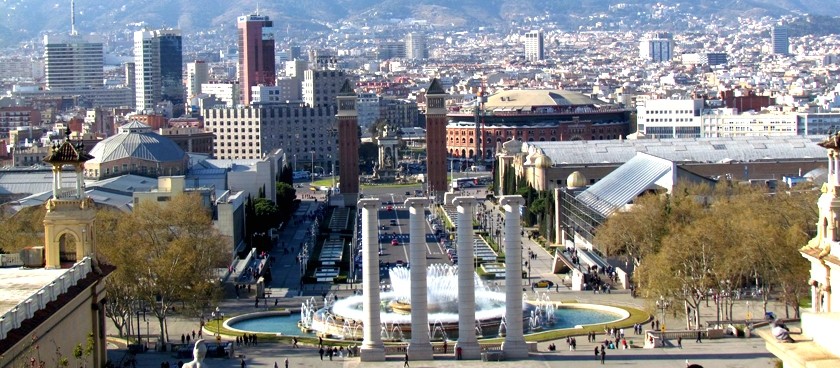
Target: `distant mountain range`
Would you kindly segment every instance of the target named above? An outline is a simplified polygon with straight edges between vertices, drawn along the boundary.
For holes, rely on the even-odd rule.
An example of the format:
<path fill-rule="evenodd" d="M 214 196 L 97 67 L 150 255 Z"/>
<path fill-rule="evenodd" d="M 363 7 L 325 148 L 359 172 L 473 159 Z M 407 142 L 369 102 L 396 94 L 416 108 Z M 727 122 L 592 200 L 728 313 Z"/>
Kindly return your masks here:
<path fill-rule="evenodd" d="M 81 33 L 103 33 L 140 24 L 155 28 L 164 27 L 180 28 L 186 32 L 210 31 L 233 26 L 237 16 L 255 11 L 257 7 L 276 21 L 275 27 L 280 30 L 327 30 L 345 22 L 361 25 L 399 19 L 417 19 L 439 28 L 484 26 L 505 27 L 535 17 L 542 21 L 551 21 L 569 29 L 590 25 L 597 21 L 606 24 L 622 21 L 625 25 L 634 22 L 638 25 L 652 24 L 656 29 L 659 21 L 668 24 L 684 20 L 665 17 L 651 18 L 655 4 L 666 7 L 678 6 L 680 12 L 702 18 L 711 13 L 731 20 L 743 15 L 762 16 L 776 16 L 806 13 L 825 16 L 840 16 L 840 0 L 697 0 L 693 1 L 653 0 L 630 1 L 598 0 L 265 0 L 122 0 L 116 1 L 94 0 L 76 0 L 77 28 Z M 70 0 L 41 1 L 23 0 L 4 0 L 0 5 L 0 9 L 5 16 L 0 23 L 0 46 L 13 46 L 18 42 L 36 39 L 45 32 L 68 32 L 70 28 Z M 600 17 L 594 20 L 591 16 L 596 14 Z"/>

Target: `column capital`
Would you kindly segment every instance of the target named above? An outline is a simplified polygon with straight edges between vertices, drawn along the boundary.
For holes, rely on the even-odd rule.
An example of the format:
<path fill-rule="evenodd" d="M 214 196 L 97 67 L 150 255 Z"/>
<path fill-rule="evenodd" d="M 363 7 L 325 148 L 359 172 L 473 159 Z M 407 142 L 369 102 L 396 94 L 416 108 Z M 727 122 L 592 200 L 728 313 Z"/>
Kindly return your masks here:
<path fill-rule="evenodd" d="M 376 208 L 380 206 L 381 204 L 380 200 L 373 198 L 363 198 L 358 201 L 358 206 L 364 208 Z"/>
<path fill-rule="evenodd" d="M 477 201 L 474 197 L 466 196 L 461 196 L 457 197 L 455 197 L 452 201 L 453 205 L 458 206 L 466 207 L 469 206 L 474 206 L 477 202 Z"/>
<path fill-rule="evenodd" d="M 499 202 L 502 207 L 507 206 L 520 206 L 524 205 L 525 202 L 523 197 L 519 195 L 503 195 L 505 196 L 501 196 Z"/>
<path fill-rule="evenodd" d="M 407 207 L 424 207 L 428 206 L 430 202 L 427 198 L 419 197 L 410 197 L 405 200 L 404 205 Z"/>

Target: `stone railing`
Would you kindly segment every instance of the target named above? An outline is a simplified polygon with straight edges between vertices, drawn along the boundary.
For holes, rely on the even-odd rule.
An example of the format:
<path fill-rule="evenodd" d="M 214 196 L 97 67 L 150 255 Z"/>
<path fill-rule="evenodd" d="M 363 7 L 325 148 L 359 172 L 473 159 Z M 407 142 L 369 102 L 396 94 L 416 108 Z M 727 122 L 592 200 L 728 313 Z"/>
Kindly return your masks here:
<path fill-rule="evenodd" d="M 704 330 L 682 330 L 658 331 L 645 330 L 645 335 L 644 348 L 657 348 L 664 347 L 665 343 L 673 344 L 672 340 L 675 341 L 679 338 L 686 340 L 691 339 L 696 339 L 698 332 L 700 333 L 702 339 L 716 339 L 723 338 L 724 334 L 722 330 L 716 329 L 708 329 Z"/>
<path fill-rule="evenodd" d="M 0 254 L 0 267 L 12 267 L 23 266 L 23 261 L 20 254 Z"/>
<path fill-rule="evenodd" d="M 28 319 L 32 318 L 37 311 L 45 308 L 48 303 L 54 301 L 71 287 L 76 285 L 79 281 L 85 278 L 92 271 L 91 258 L 85 257 L 52 282 L 38 290 L 31 296 L 0 317 L 0 340 L 5 339 L 10 331 L 20 327 L 22 323 Z"/>

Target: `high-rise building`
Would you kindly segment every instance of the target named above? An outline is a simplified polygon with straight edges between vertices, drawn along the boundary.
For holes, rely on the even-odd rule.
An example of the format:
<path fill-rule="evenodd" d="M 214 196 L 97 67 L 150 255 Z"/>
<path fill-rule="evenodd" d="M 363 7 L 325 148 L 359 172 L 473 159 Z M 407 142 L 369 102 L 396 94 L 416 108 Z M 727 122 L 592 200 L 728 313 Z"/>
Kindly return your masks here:
<path fill-rule="evenodd" d="M 771 37 L 772 53 L 779 55 L 789 55 L 789 39 L 788 28 L 784 26 L 778 25 L 772 28 L 771 33 Z"/>
<path fill-rule="evenodd" d="M 416 59 L 420 60 L 428 58 L 428 51 L 426 42 L 426 38 L 424 34 L 416 32 L 411 32 L 406 35 L 405 42 L 405 57 L 409 59 Z"/>
<path fill-rule="evenodd" d="M 303 101 L 311 107 L 330 107 L 334 109 L 337 102 L 338 93 L 347 77 L 345 71 L 341 70 L 305 70 L 302 90 Z"/>
<path fill-rule="evenodd" d="M 379 119 L 386 119 L 391 126 L 402 128 L 419 127 L 419 112 L 416 100 L 389 98 L 379 98 Z"/>
<path fill-rule="evenodd" d="M 183 112 L 185 101 L 183 79 L 183 59 L 181 34 L 179 30 L 168 29 L 164 30 L 143 30 L 134 32 L 135 74 L 135 81 L 136 111 L 153 110 L 159 102 L 166 101 L 171 102 L 174 108 L 173 115 L 177 117 Z"/>
<path fill-rule="evenodd" d="M 376 52 L 376 58 L 384 60 L 395 58 L 406 58 L 406 42 L 392 41 L 383 41 L 378 44 Z"/>
<path fill-rule="evenodd" d="M 300 81 L 303 81 L 304 77 L 304 73 L 308 68 L 307 62 L 302 60 L 294 60 L 290 61 L 286 61 L 284 65 L 285 67 L 285 74 L 287 77 L 296 78 Z"/>
<path fill-rule="evenodd" d="M 254 104 L 246 107 L 209 108 L 202 110 L 205 131 L 214 133 L 214 157 L 220 159 L 259 159 L 264 155 L 280 149 L 300 167 L 320 166 L 325 167 L 336 157 L 337 139 L 332 133 L 335 129 L 335 111 L 324 108 L 312 108 L 299 103 L 272 103 L 263 105 Z M 237 127 L 234 132 L 230 130 L 235 123 Z"/>
<path fill-rule="evenodd" d="M 525 36 L 524 49 L 525 47 L 525 59 L 531 61 L 544 60 L 544 35 L 542 30 L 535 30 L 526 33 Z"/>
<path fill-rule="evenodd" d="M 317 70 L 334 70 L 338 69 L 338 58 L 335 52 L 331 50 L 321 49 L 310 49 L 308 52 L 308 56 L 311 68 Z"/>
<path fill-rule="evenodd" d="M 655 62 L 661 62 L 670 61 L 673 56 L 674 43 L 672 34 L 665 32 L 660 32 L 647 35 L 640 41 L 640 56 L 641 58 Z"/>
<path fill-rule="evenodd" d="M 241 89 L 241 99 L 244 105 L 249 105 L 251 101 L 251 87 L 259 85 L 274 86 L 276 81 L 275 56 L 275 45 L 273 29 L 273 22 L 266 16 L 255 14 L 238 17 L 237 24 L 239 35 L 238 40 L 239 57 L 238 70 Z"/>
<path fill-rule="evenodd" d="M 358 125 L 364 129 L 377 121 L 380 117 L 380 113 L 379 102 L 380 98 L 376 93 L 368 92 L 358 94 L 355 106 L 356 110 Z"/>
<path fill-rule="evenodd" d="M 187 96 L 190 98 L 202 93 L 201 85 L 209 82 L 209 68 L 207 63 L 200 60 L 198 60 L 187 64 Z"/>
<path fill-rule="evenodd" d="M 302 59 L 301 47 L 299 46 L 293 46 L 289 46 L 289 47 L 287 51 L 287 60 L 291 61 L 292 60 L 298 60 Z"/>
<path fill-rule="evenodd" d="M 104 60 L 102 42 L 93 36 L 89 37 L 74 35 L 44 36 L 45 51 L 44 53 L 46 88 L 52 90 L 103 88 L 104 76 L 103 70 Z"/>
<path fill-rule="evenodd" d="M 231 83 L 206 83 L 201 86 L 202 93 L 213 96 L 221 102 L 225 104 L 226 107 L 234 107 L 240 104 L 240 94 L 241 90 L 239 84 L 235 82 Z"/>

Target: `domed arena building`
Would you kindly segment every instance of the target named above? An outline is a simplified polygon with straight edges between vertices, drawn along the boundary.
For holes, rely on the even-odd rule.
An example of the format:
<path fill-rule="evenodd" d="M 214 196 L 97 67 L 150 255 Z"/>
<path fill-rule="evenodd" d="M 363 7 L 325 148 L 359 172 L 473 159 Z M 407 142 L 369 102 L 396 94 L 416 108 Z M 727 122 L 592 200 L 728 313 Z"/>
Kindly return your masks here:
<path fill-rule="evenodd" d="M 184 175 L 187 171 L 189 159 L 188 154 L 169 138 L 154 133 L 148 125 L 133 121 L 119 127 L 118 134 L 99 141 L 89 153 L 95 157 L 85 163 L 84 175 L 86 179 L 98 180 L 126 174 L 131 174 L 150 177 Z"/>
<path fill-rule="evenodd" d="M 446 129 L 447 151 L 450 157 L 473 160 L 476 152 L 484 152 L 484 160 L 493 160 L 498 144 L 514 139 L 524 142 L 542 142 L 592 140 L 614 140 L 629 133 L 630 110 L 588 97 L 580 93 L 566 90 L 507 90 L 492 94 L 479 108 L 474 105 L 457 108 L 447 114 L 448 122 Z M 477 130 L 475 120 L 479 121 Z"/>

